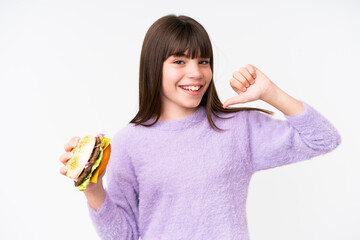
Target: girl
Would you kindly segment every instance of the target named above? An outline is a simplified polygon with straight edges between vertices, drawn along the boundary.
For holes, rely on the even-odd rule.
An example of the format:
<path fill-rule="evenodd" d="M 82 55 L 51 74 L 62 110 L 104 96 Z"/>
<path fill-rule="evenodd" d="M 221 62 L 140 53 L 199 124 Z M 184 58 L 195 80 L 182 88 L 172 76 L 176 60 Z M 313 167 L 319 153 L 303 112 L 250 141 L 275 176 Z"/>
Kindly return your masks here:
<path fill-rule="evenodd" d="M 238 96 L 228 99 L 223 105 L 217 95 L 213 79 L 213 55 L 212 48 L 207 32 L 199 23 L 189 17 L 169 15 L 159 19 L 149 29 L 144 40 L 141 54 L 139 84 L 139 111 L 131 122 L 114 136 L 112 142 L 112 152 L 107 169 L 108 187 L 104 189 L 101 179 L 95 184 L 91 184 L 84 192 L 87 199 L 91 218 L 100 237 L 104 239 L 196 239 L 249 239 L 246 216 L 246 201 L 249 183 L 254 172 L 308 159 L 335 149 L 340 144 L 340 136 L 332 125 L 322 116 L 310 106 L 293 98 L 283 91 L 258 69 L 250 64 L 235 71 L 230 81 L 231 86 L 236 92 Z M 266 110 L 243 108 L 226 108 L 231 105 L 253 101 L 260 99 L 270 104 L 285 114 L 286 121 L 272 119 Z M 60 158 L 64 165 L 71 156 L 70 151 L 77 145 L 78 137 L 74 137 L 65 146 L 65 152 Z M 66 171 L 64 166 L 60 171 L 64 175 Z"/>

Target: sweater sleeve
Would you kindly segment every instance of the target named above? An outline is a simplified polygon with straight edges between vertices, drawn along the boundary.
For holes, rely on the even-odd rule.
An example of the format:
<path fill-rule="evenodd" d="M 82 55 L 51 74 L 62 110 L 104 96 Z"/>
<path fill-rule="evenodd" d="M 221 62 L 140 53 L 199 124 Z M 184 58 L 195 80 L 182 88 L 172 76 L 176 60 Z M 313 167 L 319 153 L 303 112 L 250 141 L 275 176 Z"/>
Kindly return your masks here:
<path fill-rule="evenodd" d="M 249 112 L 248 117 L 248 130 L 250 143 L 251 161 L 252 167 L 254 172 L 284 165 L 308 159 L 331 151 L 337 147 L 341 141 L 340 135 L 330 122 L 321 115 L 314 109 L 305 103 L 303 103 L 305 109 L 302 114 L 295 116 L 285 116 L 287 120 L 278 120 L 271 117 L 260 112 L 254 111 Z"/>
<path fill-rule="evenodd" d="M 119 131 L 113 138 L 111 144 L 111 154 L 108 165 L 106 170 L 107 184 L 105 199 L 100 208 L 96 211 L 88 205 L 91 219 L 96 230 L 101 239 L 137 240 L 139 238 L 138 223 L 138 185 L 134 169 L 126 147 L 127 145 L 126 141 L 127 139 L 123 131 Z"/>

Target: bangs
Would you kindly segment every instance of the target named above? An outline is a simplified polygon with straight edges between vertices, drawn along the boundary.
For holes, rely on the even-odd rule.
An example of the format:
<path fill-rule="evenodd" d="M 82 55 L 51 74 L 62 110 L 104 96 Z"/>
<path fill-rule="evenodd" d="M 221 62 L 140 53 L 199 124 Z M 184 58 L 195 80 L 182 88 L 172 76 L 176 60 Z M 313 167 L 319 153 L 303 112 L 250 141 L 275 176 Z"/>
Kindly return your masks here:
<path fill-rule="evenodd" d="M 167 44 L 165 44 L 165 60 L 171 56 L 184 56 L 191 59 L 198 58 L 208 58 L 212 59 L 213 55 L 212 50 L 212 46 L 208 34 L 203 29 L 197 28 L 189 24 L 184 23 L 174 27 L 172 32 L 168 32 L 170 36 L 167 39 Z"/>

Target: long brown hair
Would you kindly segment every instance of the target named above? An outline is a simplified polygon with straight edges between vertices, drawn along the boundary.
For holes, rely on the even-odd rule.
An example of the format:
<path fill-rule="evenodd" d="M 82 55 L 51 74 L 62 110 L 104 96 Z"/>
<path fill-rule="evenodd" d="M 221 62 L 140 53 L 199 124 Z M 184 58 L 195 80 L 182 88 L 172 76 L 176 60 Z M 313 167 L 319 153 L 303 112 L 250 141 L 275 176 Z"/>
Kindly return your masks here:
<path fill-rule="evenodd" d="M 162 66 L 164 61 L 171 55 L 181 55 L 187 53 L 186 57 L 195 58 L 199 57 L 210 59 L 210 66 L 213 73 L 213 53 L 210 39 L 206 31 L 200 23 L 190 17 L 184 16 L 167 15 L 159 19 L 151 25 L 145 36 L 143 43 L 140 60 L 139 81 L 139 110 L 135 117 L 129 122 L 137 125 L 152 126 L 159 120 L 161 111 L 161 98 Z M 215 112 L 230 113 L 246 110 L 258 110 L 270 114 L 271 112 L 266 110 L 255 108 L 228 108 L 224 109 L 216 90 L 213 79 L 211 79 L 209 86 L 201 100 L 200 105 L 206 107 L 207 118 L 211 127 L 215 129 L 220 130 L 214 123 L 212 116 L 219 117 Z M 145 123 L 154 117 L 156 118 L 150 123 Z"/>

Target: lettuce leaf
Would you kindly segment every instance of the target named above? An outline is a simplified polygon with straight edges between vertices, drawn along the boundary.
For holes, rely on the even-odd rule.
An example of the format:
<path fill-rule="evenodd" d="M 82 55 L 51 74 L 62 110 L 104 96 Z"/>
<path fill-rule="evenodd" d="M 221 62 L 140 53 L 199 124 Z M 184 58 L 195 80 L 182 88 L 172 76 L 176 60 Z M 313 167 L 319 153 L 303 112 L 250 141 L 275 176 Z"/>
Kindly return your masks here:
<path fill-rule="evenodd" d="M 84 180 L 78 187 L 78 190 L 83 191 L 84 191 L 89 184 L 90 183 L 90 179 L 93 173 L 99 166 L 101 162 L 103 155 L 103 147 L 105 144 L 105 140 L 102 140 L 102 144 L 100 148 L 100 152 L 98 157 L 97 159 L 93 165 L 90 172 L 86 178 Z"/>

